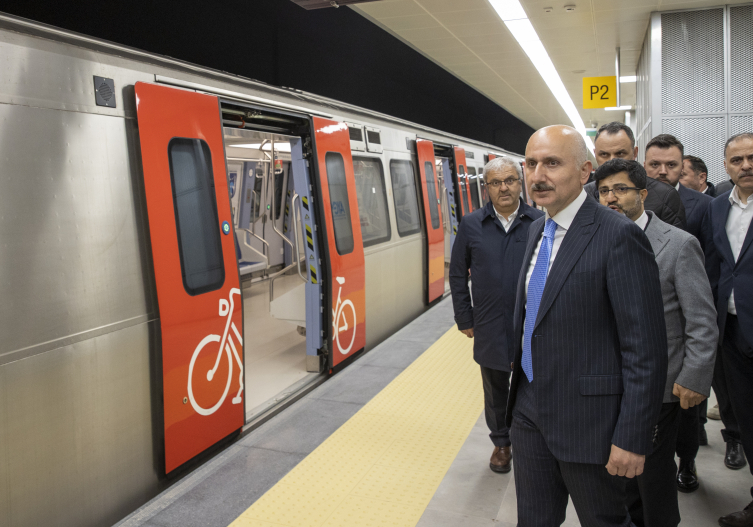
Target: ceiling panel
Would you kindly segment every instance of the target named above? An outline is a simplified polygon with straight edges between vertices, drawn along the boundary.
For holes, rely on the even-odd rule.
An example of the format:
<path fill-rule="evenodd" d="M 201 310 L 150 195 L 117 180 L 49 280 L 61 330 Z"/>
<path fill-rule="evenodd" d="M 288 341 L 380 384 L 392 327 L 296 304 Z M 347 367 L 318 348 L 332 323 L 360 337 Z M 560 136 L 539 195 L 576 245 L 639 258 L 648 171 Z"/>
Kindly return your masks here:
<path fill-rule="evenodd" d="M 528 58 L 487 0 L 380 0 L 356 5 L 352 8 L 394 34 L 534 128 L 557 123 L 571 123 Z M 707 7 L 728 4 L 750 3 L 750 0 L 607 0 L 520 0 L 576 106 L 581 107 L 582 76 L 614 75 L 615 46 L 621 48 L 622 75 L 634 75 L 652 11 Z M 609 112 L 602 110 L 579 110 L 587 127 L 593 122 L 601 124 L 614 119 L 623 120 L 624 112 Z M 622 104 L 635 104 L 635 84 L 622 84 Z M 564 11 L 564 4 L 575 4 L 575 12 Z M 553 8 L 549 14 L 545 8 Z"/>

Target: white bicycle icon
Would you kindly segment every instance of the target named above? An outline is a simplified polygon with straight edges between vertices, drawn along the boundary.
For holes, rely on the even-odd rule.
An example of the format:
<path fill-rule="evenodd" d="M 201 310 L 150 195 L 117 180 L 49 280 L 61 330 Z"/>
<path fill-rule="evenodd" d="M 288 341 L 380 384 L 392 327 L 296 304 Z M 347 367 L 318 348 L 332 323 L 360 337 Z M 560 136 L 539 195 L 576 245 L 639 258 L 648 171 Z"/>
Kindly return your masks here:
<path fill-rule="evenodd" d="M 337 282 L 340 284 L 336 305 L 333 311 L 333 321 L 334 339 L 340 351 L 343 355 L 347 355 L 351 349 L 355 340 L 357 323 L 356 322 L 356 312 L 353 304 L 350 299 L 341 302 L 341 296 L 342 286 L 345 282 L 345 278 L 341 277 L 336 277 Z M 340 341 L 340 333 L 349 330 L 347 317 L 345 311 L 347 305 L 352 313 L 353 329 L 349 345 L 344 349 Z M 342 317 L 342 324 L 339 322 Z"/>
<path fill-rule="evenodd" d="M 224 332 L 222 336 L 211 334 L 205 337 L 198 345 L 193 353 L 190 363 L 188 375 L 188 397 L 194 410 L 200 415 L 207 416 L 216 412 L 221 406 L 227 397 L 231 382 L 233 367 L 231 352 L 240 368 L 239 379 L 240 387 L 238 393 L 232 400 L 232 404 L 239 404 L 243 401 L 241 396 L 244 387 L 243 380 L 243 365 L 232 337 L 229 333 L 231 327 L 241 347 L 243 343 L 241 335 L 232 320 L 232 315 L 234 311 L 234 304 L 233 295 L 240 295 L 240 289 L 234 288 L 230 290 L 229 300 L 219 299 L 219 316 L 227 316 Z M 205 408 L 198 404 L 194 396 L 192 384 L 195 364 L 199 355 L 206 345 L 213 342 L 220 342 L 216 359 L 213 367 L 206 372 L 207 381 L 212 381 L 221 361 L 224 350 L 228 363 L 227 379 L 224 391 L 219 401 L 210 408 Z"/>

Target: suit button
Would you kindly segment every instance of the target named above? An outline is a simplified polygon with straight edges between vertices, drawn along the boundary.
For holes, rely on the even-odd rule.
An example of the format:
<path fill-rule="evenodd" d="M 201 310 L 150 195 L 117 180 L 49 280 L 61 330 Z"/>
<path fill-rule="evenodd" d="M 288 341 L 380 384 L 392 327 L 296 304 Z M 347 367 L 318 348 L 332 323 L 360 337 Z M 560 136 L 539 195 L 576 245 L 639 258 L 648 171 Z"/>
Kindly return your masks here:
<path fill-rule="evenodd" d="M 514 369 L 514 364 L 515 363 L 511 362 L 510 367 L 512 369 Z"/>

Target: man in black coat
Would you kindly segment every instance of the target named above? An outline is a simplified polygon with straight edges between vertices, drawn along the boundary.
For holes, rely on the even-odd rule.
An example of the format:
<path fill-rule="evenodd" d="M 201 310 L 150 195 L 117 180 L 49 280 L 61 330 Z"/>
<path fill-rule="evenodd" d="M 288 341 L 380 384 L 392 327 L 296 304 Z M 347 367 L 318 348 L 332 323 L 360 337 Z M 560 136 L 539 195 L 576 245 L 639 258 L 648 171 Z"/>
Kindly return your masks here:
<path fill-rule="evenodd" d="M 638 150 L 631 128 L 620 122 L 611 122 L 600 127 L 594 142 L 594 149 L 597 166 L 615 158 L 630 160 L 637 160 Z M 655 180 L 648 180 L 647 185 L 648 194 L 644 203 L 645 210 L 651 211 L 664 222 L 683 229 L 686 227 L 686 213 L 682 202 L 677 194 L 670 186 Z M 594 183 L 590 182 L 584 186 L 585 191 L 597 201 L 600 200 Z"/>
<path fill-rule="evenodd" d="M 680 178 L 680 182 L 683 186 L 707 195 L 713 198 L 717 196 L 715 185 L 708 181 L 708 170 L 704 161 L 699 157 L 691 155 L 684 155 L 682 172 Z"/>
<path fill-rule="evenodd" d="M 490 460 L 490 469 L 505 474 L 511 470 L 511 453 L 509 431 L 506 421 L 506 409 L 509 387 L 512 340 L 512 321 L 518 275 L 521 267 L 530 224 L 544 213 L 531 207 L 521 200 L 522 176 L 520 164 L 511 158 L 501 157 L 489 162 L 484 168 L 484 178 L 490 201 L 483 208 L 463 217 L 453 246 L 450 268 L 450 283 L 456 322 L 459 330 L 474 341 L 474 359 L 480 365 L 485 401 L 485 416 L 494 450 Z M 472 296 L 468 286 L 469 273 L 472 279 Z"/>
<path fill-rule="evenodd" d="M 658 267 L 648 238 L 634 222 L 600 205 L 582 190 L 592 169 L 584 139 L 572 127 L 551 126 L 538 130 L 527 143 L 525 165 L 529 196 L 546 209 L 546 216 L 533 221 L 517 287 L 513 338 L 515 354 L 507 416 L 516 457 L 515 477 L 519 527 L 562 525 L 570 495 L 582 525 L 593 527 L 630 526 L 626 502 L 626 479 L 642 474 L 646 454 L 650 453 L 654 430 L 661 410 L 668 365 L 667 339 Z"/>

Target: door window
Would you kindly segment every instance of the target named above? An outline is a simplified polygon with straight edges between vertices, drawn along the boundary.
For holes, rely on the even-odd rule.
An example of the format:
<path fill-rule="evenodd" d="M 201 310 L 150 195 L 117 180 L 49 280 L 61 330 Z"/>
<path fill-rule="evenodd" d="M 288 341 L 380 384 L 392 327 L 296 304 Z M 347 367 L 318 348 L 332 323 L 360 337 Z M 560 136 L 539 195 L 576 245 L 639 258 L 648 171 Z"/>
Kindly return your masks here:
<path fill-rule="evenodd" d="M 391 236 L 391 231 L 382 163 L 379 159 L 360 157 L 354 157 L 353 161 L 363 245 L 365 247 L 371 246 L 389 240 Z"/>
<path fill-rule="evenodd" d="M 415 180 L 413 165 L 408 161 L 394 160 L 390 162 L 390 173 L 391 177 L 398 232 L 401 237 L 414 234 L 420 231 L 420 221 Z"/>
<path fill-rule="evenodd" d="M 220 233 L 210 149 L 206 142 L 200 139 L 174 138 L 168 143 L 168 152 L 182 276 L 185 289 L 191 295 L 197 295 L 220 288 L 224 282 L 225 274 L 220 237 Z"/>
<path fill-rule="evenodd" d="M 425 164 L 425 175 L 429 206 L 432 228 L 435 229 L 439 228 L 439 220 L 438 201 L 436 191 L 434 172 L 432 163 L 427 161 Z"/>
<path fill-rule="evenodd" d="M 342 255 L 352 253 L 354 246 L 354 240 L 352 228 L 346 177 L 344 163 L 342 155 L 336 152 L 327 152 L 325 160 L 332 213 L 335 240 L 338 253 Z"/>

